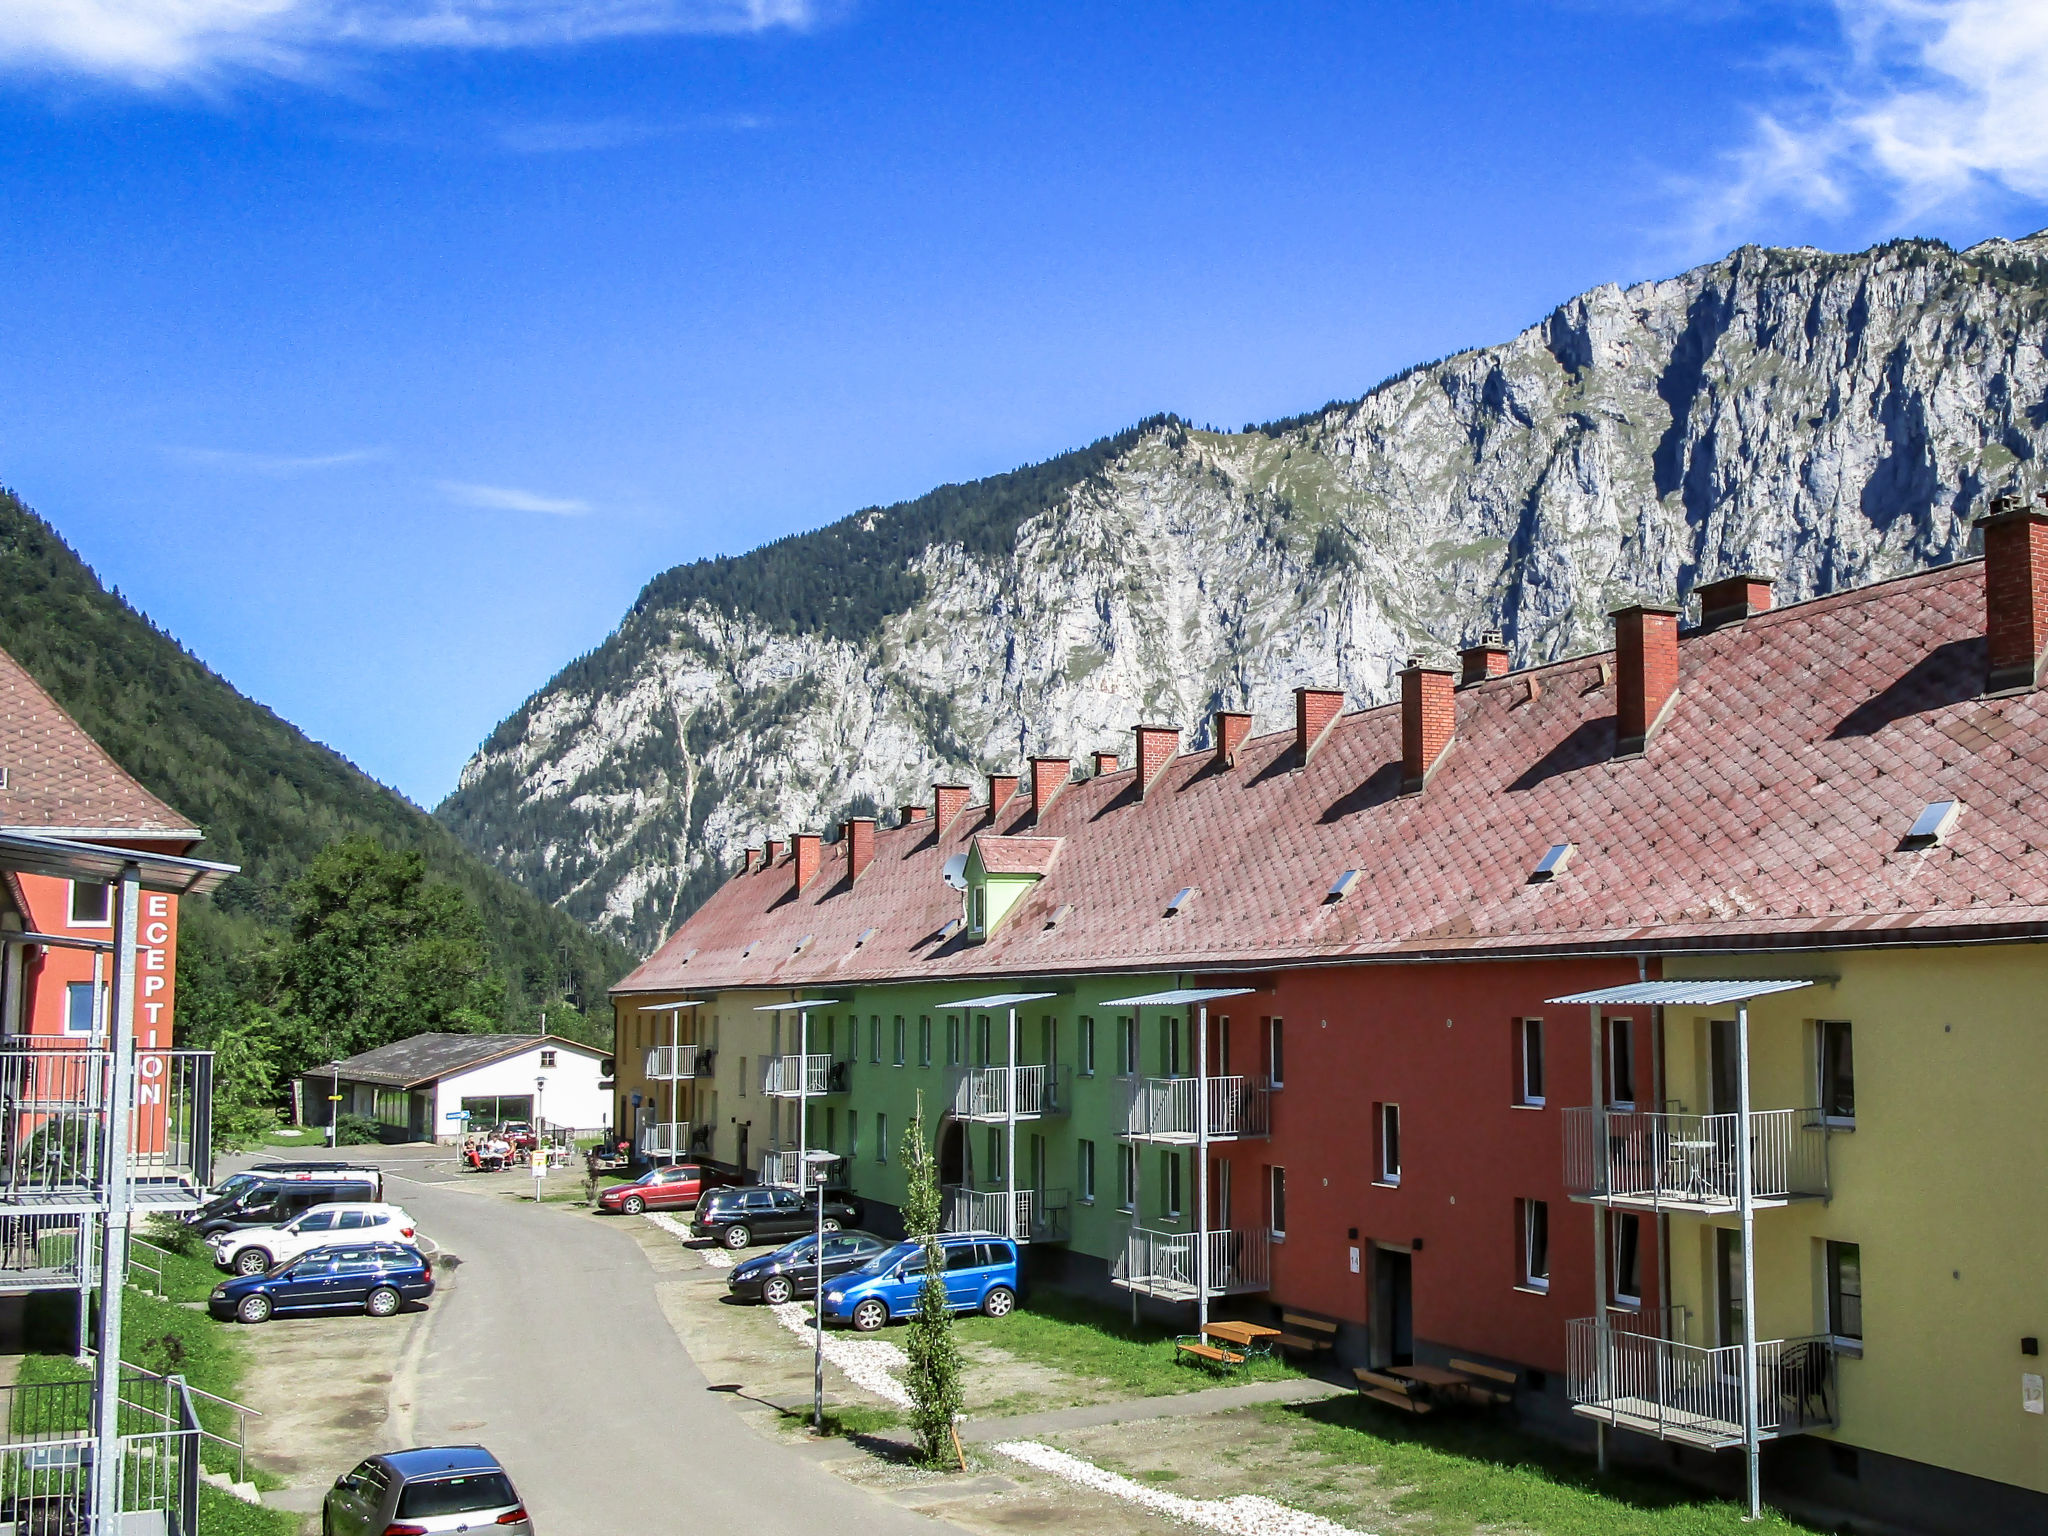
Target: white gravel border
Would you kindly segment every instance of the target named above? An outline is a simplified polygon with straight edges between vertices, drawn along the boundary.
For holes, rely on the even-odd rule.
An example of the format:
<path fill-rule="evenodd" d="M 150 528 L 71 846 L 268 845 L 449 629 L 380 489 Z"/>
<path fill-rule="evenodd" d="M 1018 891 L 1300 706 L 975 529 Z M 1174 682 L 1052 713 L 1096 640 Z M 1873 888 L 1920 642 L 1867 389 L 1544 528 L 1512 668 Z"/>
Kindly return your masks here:
<path fill-rule="evenodd" d="M 643 1219 L 682 1241 L 694 1241 L 688 1225 L 664 1213 L 654 1212 L 643 1212 Z M 734 1262 L 729 1254 L 715 1246 L 700 1251 L 699 1256 L 709 1268 L 731 1268 Z"/>
<path fill-rule="evenodd" d="M 1172 1520 L 1233 1536 L 1362 1536 L 1350 1528 L 1258 1495 L 1241 1495 L 1221 1500 L 1196 1500 L 1107 1471 L 1087 1461 L 1036 1441 L 997 1442 L 989 1449 L 1070 1483 L 1133 1503 Z"/>
<path fill-rule="evenodd" d="M 910 1397 L 898 1374 L 907 1367 L 907 1357 L 899 1346 L 884 1340 L 843 1336 L 827 1330 L 822 1347 L 825 1360 L 836 1367 L 856 1385 L 902 1408 L 910 1407 Z M 809 1306 L 793 1301 L 770 1308 L 777 1320 L 809 1346 L 812 1340 L 813 1324 Z"/>

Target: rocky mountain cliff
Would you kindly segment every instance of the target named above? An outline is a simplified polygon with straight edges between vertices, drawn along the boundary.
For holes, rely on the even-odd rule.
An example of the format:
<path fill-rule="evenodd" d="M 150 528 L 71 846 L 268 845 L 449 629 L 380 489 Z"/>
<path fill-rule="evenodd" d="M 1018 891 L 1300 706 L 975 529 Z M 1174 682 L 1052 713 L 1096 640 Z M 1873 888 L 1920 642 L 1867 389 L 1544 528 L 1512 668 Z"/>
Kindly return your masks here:
<path fill-rule="evenodd" d="M 1354 402 L 1232 434 L 1161 418 L 1046 464 L 855 516 L 742 557 L 679 567 L 651 583 L 613 637 L 534 696 L 483 746 L 438 814 L 474 848 L 574 914 L 644 951 L 673 928 L 751 842 L 928 796 L 928 783 L 1017 764 L 1026 754 L 1127 750 L 1134 721 L 1181 723 L 1195 741 L 1211 709 L 1249 706 L 1263 731 L 1289 723 L 1293 686 L 1340 684 L 1357 704 L 1385 700 L 1408 654 L 1442 658 L 1489 627 L 1502 629 L 1518 665 L 1609 644 L 1608 609 L 1632 599 L 1677 599 L 1699 581 L 1747 569 L 1775 575 L 1782 603 L 1964 555 L 1971 517 L 1991 490 L 2033 483 L 2048 428 L 2048 235 L 1955 251 L 1935 242 L 1901 241 L 1857 255 L 1751 248 L 1668 280 L 1584 293 L 1510 341 L 1407 371 Z"/>

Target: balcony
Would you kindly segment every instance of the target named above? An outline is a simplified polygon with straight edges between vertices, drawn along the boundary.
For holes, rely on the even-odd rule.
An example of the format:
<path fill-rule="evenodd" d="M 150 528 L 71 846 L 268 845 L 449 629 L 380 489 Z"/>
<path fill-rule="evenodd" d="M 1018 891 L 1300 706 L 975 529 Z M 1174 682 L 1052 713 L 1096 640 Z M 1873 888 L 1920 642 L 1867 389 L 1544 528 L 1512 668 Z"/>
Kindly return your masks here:
<path fill-rule="evenodd" d="M 83 1212 L 52 1214 L 39 1213 L 0 1215 L 0 1291 L 51 1289 L 76 1289 L 80 1282 L 79 1261 L 81 1225 L 89 1219 Z"/>
<path fill-rule="evenodd" d="M 1124 1250 L 1112 1265 L 1112 1283 L 1140 1294 L 1172 1301 L 1191 1301 L 1197 1299 L 1197 1234 L 1164 1232 L 1134 1228 L 1127 1234 Z M 1207 1294 L 1210 1298 L 1239 1293 L 1263 1292 L 1269 1285 L 1269 1240 L 1265 1232 L 1229 1231 L 1208 1232 Z"/>
<path fill-rule="evenodd" d="M 837 1062 L 828 1054 L 814 1053 L 807 1056 L 789 1055 L 771 1059 L 761 1063 L 761 1090 L 764 1095 L 794 1098 L 846 1093 L 847 1063 Z"/>
<path fill-rule="evenodd" d="M 1130 1086 L 1122 1138 L 1177 1145 L 1196 1143 L 1198 1105 L 1206 1101 L 1206 1130 L 1209 1141 L 1218 1141 L 1267 1136 L 1270 1093 L 1262 1079 L 1238 1076 L 1206 1077 L 1145 1078 Z"/>
<path fill-rule="evenodd" d="M 970 1121 L 1005 1121 L 1011 1117 L 1013 1101 L 1015 1118 L 1028 1119 L 1067 1115 L 1070 1108 L 1071 1073 L 1067 1067 L 1037 1065 L 1015 1067 L 986 1067 L 966 1070 L 956 1085 L 951 1109 L 956 1117 Z"/>
<path fill-rule="evenodd" d="M 820 1180 L 816 1174 L 807 1186 L 803 1179 L 803 1162 L 798 1152 L 793 1150 L 762 1152 L 758 1166 L 758 1181 L 765 1185 L 780 1185 L 798 1189 L 816 1189 Z M 825 1165 L 822 1180 L 828 1188 L 837 1186 L 844 1175 L 837 1176 L 840 1164 L 836 1161 Z M 811 1147 L 810 1152 L 813 1156 L 822 1149 Z"/>
<path fill-rule="evenodd" d="M 106 1206 L 108 1183 L 116 1170 L 106 1152 L 114 1075 L 113 1052 L 101 1048 L 61 1045 L 0 1051 L 0 1207 L 30 1207 L 43 1212 L 96 1210 Z M 211 1052 L 143 1049 L 136 1052 L 134 1100 L 130 1112 L 126 1169 L 134 1205 L 164 1211 L 196 1207 L 199 1190 L 211 1180 Z"/>
<path fill-rule="evenodd" d="M 691 1150 L 691 1123 L 687 1121 L 657 1123 L 641 1127 L 639 1134 L 638 1150 L 643 1157 L 676 1159 L 688 1156 Z"/>
<path fill-rule="evenodd" d="M 650 1082 L 691 1080 L 711 1069 L 712 1051 L 694 1044 L 650 1047 L 645 1053 L 644 1078 Z"/>
<path fill-rule="evenodd" d="M 1568 1391 L 1575 1413 L 1613 1426 L 1702 1449 L 1714 1450 L 1743 1445 L 1742 1346 L 1698 1347 L 1655 1336 L 1651 1321 L 1613 1312 L 1604 1339 L 1592 1317 L 1568 1322 Z M 1836 1352 L 1831 1338 L 1818 1336 L 1757 1342 L 1758 1436 L 1771 1439 L 1837 1426 Z"/>
<path fill-rule="evenodd" d="M 1565 1183 L 1573 1198 L 1620 1209 L 1722 1214 L 1739 1209 L 1739 1116 L 1615 1111 L 1602 1111 L 1582 1107 L 1565 1110 Z M 1826 1199 L 1829 1193 L 1828 1136 L 1817 1109 L 1752 1111 L 1750 1145 L 1752 1197 L 1757 1207 L 1775 1207 L 1806 1199 Z"/>
<path fill-rule="evenodd" d="M 1070 1200 L 1067 1190 L 978 1191 L 964 1186 L 950 1185 L 941 1189 L 945 1204 L 942 1230 L 950 1232 L 991 1232 L 1023 1242 L 1059 1243 L 1068 1241 Z"/>

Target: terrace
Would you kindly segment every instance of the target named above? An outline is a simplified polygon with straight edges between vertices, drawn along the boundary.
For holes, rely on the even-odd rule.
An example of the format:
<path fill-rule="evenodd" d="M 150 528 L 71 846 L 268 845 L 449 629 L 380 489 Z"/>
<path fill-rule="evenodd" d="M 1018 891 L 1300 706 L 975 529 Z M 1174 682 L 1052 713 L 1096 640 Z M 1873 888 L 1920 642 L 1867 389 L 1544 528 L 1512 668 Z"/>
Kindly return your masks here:
<path fill-rule="evenodd" d="M 1197 1234 L 1166 1232 L 1133 1227 L 1127 1235 L 1123 1252 L 1113 1261 L 1111 1282 L 1122 1288 L 1159 1299 L 1182 1302 L 1234 1294 L 1263 1292 L 1269 1286 L 1269 1239 L 1264 1231 L 1227 1230 L 1206 1232 L 1206 1265 L 1198 1276 L 1198 1258 L 1201 1254 Z"/>
<path fill-rule="evenodd" d="M 1603 1329 L 1593 1317 L 1568 1322 L 1568 1393 L 1574 1412 L 1600 1423 L 1711 1451 L 1744 1445 L 1743 1345 L 1700 1347 L 1659 1336 L 1654 1319 L 1616 1311 Z M 1756 1342 L 1757 1438 L 1763 1441 L 1837 1426 L 1836 1345 L 1825 1335 Z"/>
<path fill-rule="evenodd" d="M 1714 1215 L 1737 1212 L 1740 1202 L 1740 1115 L 1639 1112 L 1579 1107 L 1565 1110 L 1565 1183 L 1574 1199 L 1626 1210 Z M 1757 1207 L 1779 1207 L 1801 1200 L 1826 1199 L 1830 1192 L 1827 1130 L 1818 1108 L 1751 1111 L 1749 1153 L 1752 1204 Z"/>

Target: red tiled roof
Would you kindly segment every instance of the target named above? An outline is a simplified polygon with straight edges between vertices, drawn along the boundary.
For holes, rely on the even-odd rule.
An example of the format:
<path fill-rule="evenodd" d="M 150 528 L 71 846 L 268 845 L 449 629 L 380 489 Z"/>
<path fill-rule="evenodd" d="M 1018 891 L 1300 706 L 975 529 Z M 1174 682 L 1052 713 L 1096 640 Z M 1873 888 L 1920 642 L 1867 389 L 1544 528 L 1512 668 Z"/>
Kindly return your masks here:
<path fill-rule="evenodd" d="M 12 657 L 0 650 L 0 765 L 7 768 L 7 787 L 0 791 L 0 827 L 112 838 L 158 838 L 193 841 L 201 835 L 190 822 L 145 789 L 88 736 Z"/>
<path fill-rule="evenodd" d="M 682 953 L 690 987 L 795 987 L 869 980 L 1212 968 L 1405 957 L 1610 951 L 2048 934 L 2048 831 L 2040 822 L 2048 776 L 2048 691 L 1985 699 L 1982 562 L 1971 561 L 1759 615 L 1682 641 L 1677 703 L 1642 757 L 1616 761 L 1612 669 L 1590 655 L 1476 684 L 1456 694 L 1456 739 L 1425 792 L 1402 797 L 1399 705 L 1344 716 L 1304 766 L 1287 731 L 1248 741 L 1228 769 L 1211 752 L 1176 758 L 1140 800 L 1131 769 L 1068 785 L 1036 826 L 1022 801 L 998 817 L 970 807 L 943 836 L 929 822 L 878 833 L 875 864 L 851 886 L 843 846 L 827 849 L 821 875 L 792 899 L 787 864 L 732 879 L 619 989 L 645 992 L 683 985 Z M 961 905 L 939 871 L 973 837 L 1025 829 L 1062 840 L 1059 859 L 985 945 L 939 934 Z M 1926 802 L 1957 798 L 1966 809 L 1943 847 L 1908 852 L 1900 842 Z M 1535 862 L 1559 841 L 1577 849 L 1558 879 L 1530 883 Z M 1203 899 L 1169 919 L 1164 903 L 1181 887 L 1199 886 Z M 1334 876 L 1350 867 L 1363 872 L 1341 901 L 1324 901 Z"/>
<path fill-rule="evenodd" d="M 974 836 L 973 842 L 986 872 L 999 875 L 1020 874 L 1044 876 L 1050 869 L 1062 843 L 1059 837 L 1019 836 L 999 836 L 983 833 Z"/>

